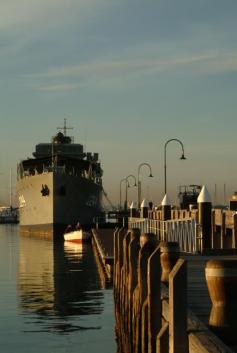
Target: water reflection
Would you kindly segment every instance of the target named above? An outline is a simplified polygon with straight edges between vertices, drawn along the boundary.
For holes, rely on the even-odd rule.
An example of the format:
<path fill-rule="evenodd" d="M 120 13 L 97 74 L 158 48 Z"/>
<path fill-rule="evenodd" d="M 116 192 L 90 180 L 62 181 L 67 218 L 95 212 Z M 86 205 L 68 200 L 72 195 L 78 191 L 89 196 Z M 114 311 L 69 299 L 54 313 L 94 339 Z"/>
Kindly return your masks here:
<path fill-rule="evenodd" d="M 100 283 L 91 246 L 88 244 L 81 246 L 77 244 L 53 244 L 52 242 L 35 238 L 21 237 L 19 248 L 19 261 L 18 286 L 21 314 L 25 316 L 29 325 L 27 332 L 46 332 L 51 332 L 67 334 L 74 331 L 93 329 L 99 330 L 100 326 L 95 325 L 94 317 L 103 311 L 103 304 L 104 296 L 100 287 Z M 91 320 L 83 320 L 84 315 L 91 316 Z"/>

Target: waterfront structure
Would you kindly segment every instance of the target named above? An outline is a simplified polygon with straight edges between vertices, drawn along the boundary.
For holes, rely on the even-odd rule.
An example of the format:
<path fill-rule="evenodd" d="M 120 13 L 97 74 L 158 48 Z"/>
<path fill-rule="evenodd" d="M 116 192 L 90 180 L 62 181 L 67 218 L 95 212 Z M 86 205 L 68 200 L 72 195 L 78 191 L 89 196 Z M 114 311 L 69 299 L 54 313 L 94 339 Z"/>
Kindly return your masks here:
<path fill-rule="evenodd" d="M 74 143 L 72 137 L 67 136 L 67 128 L 65 119 L 64 124 L 63 132 L 58 132 L 52 139 L 51 143 L 41 143 L 37 144 L 32 158 L 25 159 L 18 164 L 17 183 L 17 192 L 19 200 L 19 210 L 21 231 L 34 232 L 40 233 L 47 237 L 62 236 L 64 230 L 70 224 L 75 224 L 78 222 L 84 227 L 91 225 L 95 217 L 98 217 L 102 211 L 101 201 L 102 197 L 102 171 L 98 153 L 85 153 L 81 144 Z"/>
<path fill-rule="evenodd" d="M 18 223 L 18 208 L 10 206 L 1 206 L 0 209 L 0 224 L 11 224 Z"/>

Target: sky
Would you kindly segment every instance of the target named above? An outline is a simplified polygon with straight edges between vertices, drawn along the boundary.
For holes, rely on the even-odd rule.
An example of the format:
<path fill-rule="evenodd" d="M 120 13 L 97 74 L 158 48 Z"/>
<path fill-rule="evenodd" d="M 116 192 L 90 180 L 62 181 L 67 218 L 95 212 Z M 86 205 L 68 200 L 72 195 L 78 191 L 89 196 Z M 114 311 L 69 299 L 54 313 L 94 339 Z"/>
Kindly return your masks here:
<path fill-rule="evenodd" d="M 167 192 L 172 202 L 176 204 L 179 185 L 199 184 L 206 185 L 214 201 L 222 203 L 237 189 L 236 137 L 237 125 L 237 43 L 236 39 L 237 25 L 237 0 L 149 0 L 145 1 L 137 0 L 0 0 L 0 203 L 9 203 L 10 170 L 12 170 L 12 188 L 14 193 L 17 162 L 31 155 L 37 142 L 49 142 L 66 117 L 68 125 L 72 126 L 75 142 L 84 144 L 86 152 L 99 152 L 104 175 L 103 180 L 104 189 L 113 203 L 118 204 L 121 184 L 122 199 L 124 199 L 125 185 L 121 180 L 131 174 L 137 177 L 139 164 L 149 163 L 155 178 L 148 178 L 149 170 L 146 166 L 141 167 L 139 177 L 142 184 L 142 197 L 159 204 L 164 196 L 164 147 L 167 140 L 175 138 L 183 142 L 187 161 L 180 160 L 181 146 L 176 141 L 167 144 Z M 131 186 L 128 190 L 128 201 L 137 201 L 137 189 Z"/>

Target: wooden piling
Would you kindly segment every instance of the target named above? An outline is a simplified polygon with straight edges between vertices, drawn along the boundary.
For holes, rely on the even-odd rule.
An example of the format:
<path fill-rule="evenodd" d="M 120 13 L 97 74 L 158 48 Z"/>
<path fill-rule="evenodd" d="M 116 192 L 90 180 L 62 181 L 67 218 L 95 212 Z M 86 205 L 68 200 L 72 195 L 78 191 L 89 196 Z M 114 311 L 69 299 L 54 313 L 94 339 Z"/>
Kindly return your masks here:
<path fill-rule="evenodd" d="M 162 327 L 157 336 L 156 345 L 156 353 L 169 353 L 169 324 L 166 322 L 165 322 Z"/>
<path fill-rule="evenodd" d="M 169 279 L 169 353 L 189 353 L 188 345 L 187 324 L 187 268 L 186 263 L 182 258 L 176 264 L 170 274 Z"/>
<path fill-rule="evenodd" d="M 206 187 L 204 185 L 199 195 L 197 200 L 198 204 L 198 221 L 201 227 L 202 236 L 203 248 L 204 249 L 210 249 L 212 245 L 211 238 L 211 219 L 212 205 L 210 196 Z"/>
<path fill-rule="evenodd" d="M 159 243 L 160 253 L 160 258 L 162 274 L 161 275 L 161 281 L 168 284 L 169 282 L 169 275 L 172 269 L 175 265 L 177 261 L 179 258 L 180 253 L 179 244 L 176 242 L 161 242 Z"/>
<path fill-rule="evenodd" d="M 233 216 L 233 225 L 232 240 L 232 247 L 234 250 L 237 246 L 237 214 L 236 212 Z"/>
<path fill-rule="evenodd" d="M 157 247 L 150 257 L 148 261 L 148 271 L 147 275 L 148 285 L 148 353 L 156 353 L 156 339 L 157 335 L 161 329 L 162 308 L 161 303 L 161 281 L 160 283 L 161 276 L 160 253 L 160 249 L 161 248 Z"/>
<path fill-rule="evenodd" d="M 147 267 L 148 259 L 156 247 L 157 245 L 153 237 L 150 240 L 148 239 L 141 248 L 139 252 L 138 267 L 138 284 L 135 290 L 135 294 L 134 299 L 135 301 L 134 306 L 136 311 L 134 312 L 133 319 L 135 321 L 134 334 L 135 334 L 134 341 L 135 346 L 134 347 L 134 352 L 139 353 L 141 352 L 141 322 L 142 308 L 147 296 L 148 285 L 147 280 Z"/>
<path fill-rule="evenodd" d="M 141 353 L 147 353 L 148 351 L 148 297 L 144 302 L 142 306 L 141 313 L 141 349 Z"/>
<path fill-rule="evenodd" d="M 215 210 L 212 210 L 211 215 L 211 248 L 214 249 L 217 247 L 216 242 L 216 233 L 215 218 Z"/>
<path fill-rule="evenodd" d="M 224 249 L 225 247 L 225 243 L 226 227 L 226 215 L 224 211 L 222 211 L 221 214 L 221 249 Z"/>
<path fill-rule="evenodd" d="M 166 194 L 163 199 L 161 203 L 162 212 L 162 216 L 161 216 L 163 221 L 165 221 L 171 219 L 171 205 L 170 200 L 167 194 Z"/>
<path fill-rule="evenodd" d="M 140 231 L 134 230 L 131 234 L 131 241 L 129 245 L 128 254 L 129 261 L 128 276 L 128 333 L 130 342 L 129 345 L 129 349 L 131 353 L 133 349 L 133 334 L 134 336 L 133 327 L 133 312 L 135 312 L 135 308 L 134 306 L 135 302 L 133 299 L 133 294 L 137 285 L 138 281 L 138 260 L 140 245 L 139 247 Z"/>
<path fill-rule="evenodd" d="M 132 202 L 130 206 L 130 217 L 136 217 L 137 215 L 137 211 L 133 202 Z"/>
<path fill-rule="evenodd" d="M 147 200 L 144 199 L 141 204 L 141 212 L 140 217 L 143 218 L 148 218 L 149 205 Z"/>

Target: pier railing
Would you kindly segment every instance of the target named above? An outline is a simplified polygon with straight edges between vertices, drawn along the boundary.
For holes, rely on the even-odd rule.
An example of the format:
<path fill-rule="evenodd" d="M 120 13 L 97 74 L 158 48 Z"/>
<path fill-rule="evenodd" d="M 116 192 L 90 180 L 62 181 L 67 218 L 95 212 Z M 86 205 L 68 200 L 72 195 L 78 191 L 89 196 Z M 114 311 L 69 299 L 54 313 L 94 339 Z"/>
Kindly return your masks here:
<path fill-rule="evenodd" d="M 202 238 L 200 235 L 200 229 L 195 219 L 175 220 L 169 220 L 165 221 L 143 218 L 129 218 L 129 229 L 138 228 L 141 233 L 152 233 L 156 235 L 158 240 L 161 241 L 178 242 L 181 251 L 189 253 L 195 253 L 202 250 Z"/>

